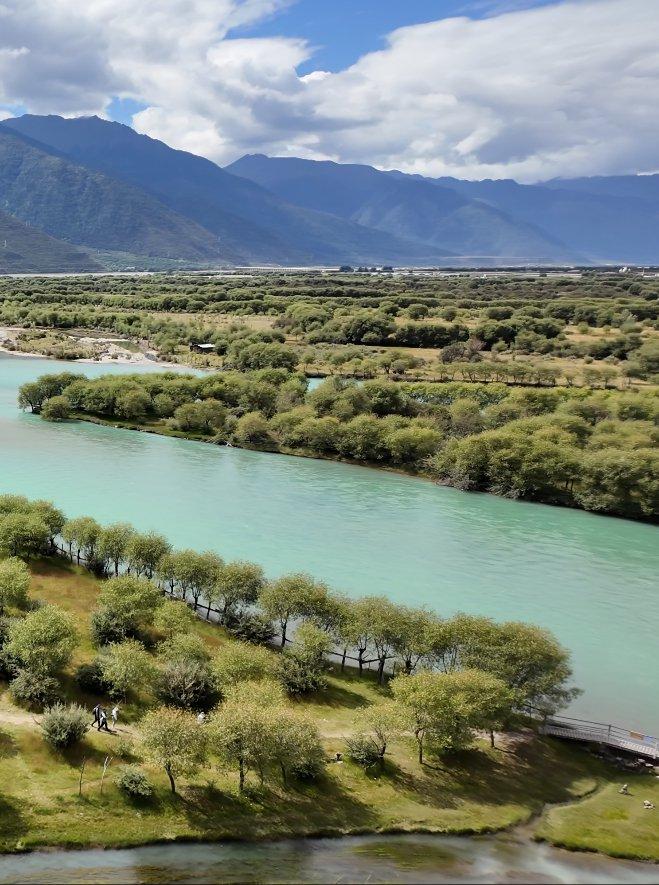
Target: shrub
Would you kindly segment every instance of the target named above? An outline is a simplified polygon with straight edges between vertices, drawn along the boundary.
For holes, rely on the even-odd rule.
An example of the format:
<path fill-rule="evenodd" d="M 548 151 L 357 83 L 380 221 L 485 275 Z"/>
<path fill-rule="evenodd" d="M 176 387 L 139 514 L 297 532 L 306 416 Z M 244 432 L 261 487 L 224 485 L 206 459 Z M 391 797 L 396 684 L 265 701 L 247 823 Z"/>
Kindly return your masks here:
<path fill-rule="evenodd" d="M 75 679 L 79 687 L 84 691 L 96 695 L 109 695 L 112 686 L 104 677 L 99 659 L 95 659 L 88 663 L 84 663 L 78 666 L 75 673 Z"/>
<path fill-rule="evenodd" d="M 165 704 L 189 710 L 208 710 L 214 705 L 218 698 L 217 686 L 212 672 L 207 664 L 199 661 L 188 659 L 179 659 L 166 662 L 158 680 L 157 691 L 158 696 Z"/>
<path fill-rule="evenodd" d="M 65 705 L 61 703 L 57 703 L 46 710 L 40 724 L 46 742 L 56 749 L 63 749 L 71 746 L 81 740 L 90 726 L 89 715 L 82 707 L 76 704 Z"/>
<path fill-rule="evenodd" d="M 117 642 L 120 642 L 127 638 L 129 631 L 128 626 L 124 620 L 114 612 L 108 609 L 101 609 L 92 613 L 90 620 L 90 631 L 92 642 L 97 646 L 102 646 Z"/>
<path fill-rule="evenodd" d="M 258 613 L 246 612 L 241 612 L 231 617 L 226 624 L 226 628 L 231 635 L 237 639 L 255 644 L 266 645 L 271 641 L 275 634 L 272 624 L 268 619 Z"/>
<path fill-rule="evenodd" d="M 140 799 L 145 800 L 150 798 L 153 794 L 153 787 L 145 775 L 137 768 L 130 766 L 126 766 L 117 780 L 117 786 L 128 796 L 133 799 Z"/>
<path fill-rule="evenodd" d="M 380 764 L 381 760 L 381 756 L 377 744 L 368 736 L 363 734 L 359 734 L 346 739 L 346 743 L 349 757 L 355 762 L 365 768 Z"/>
<path fill-rule="evenodd" d="M 11 683 L 10 690 L 15 701 L 31 708 L 42 709 L 53 704 L 59 700 L 59 685 L 58 680 L 50 676 L 35 673 L 26 669 L 21 669 Z"/>

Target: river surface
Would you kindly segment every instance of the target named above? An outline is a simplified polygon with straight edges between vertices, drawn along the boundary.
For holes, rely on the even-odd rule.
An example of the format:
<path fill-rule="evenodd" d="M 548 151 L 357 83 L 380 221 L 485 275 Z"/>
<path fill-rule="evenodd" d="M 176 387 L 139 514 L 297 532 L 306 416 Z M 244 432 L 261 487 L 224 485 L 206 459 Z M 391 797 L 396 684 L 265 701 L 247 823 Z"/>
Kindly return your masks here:
<path fill-rule="evenodd" d="M 0 491 L 51 499 L 69 515 L 89 514 L 104 522 L 127 519 L 140 529 L 160 529 L 176 546 L 218 550 L 223 556 L 259 561 L 271 576 L 302 569 L 353 595 L 377 593 L 408 604 L 428 606 L 445 615 L 460 611 L 537 623 L 552 630 L 573 655 L 576 682 L 585 692 L 572 706 L 575 715 L 659 734 L 659 654 L 659 527 L 576 511 L 442 488 L 420 479 L 345 464 L 220 447 L 77 422 L 54 424 L 18 410 L 15 399 L 19 385 L 44 373 L 69 370 L 91 375 L 136 370 L 124 365 L 70 364 L 0 354 Z"/>
<path fill-rule="evenodd" d="M 159 883 L 265 883 L 498 883 L 564 883 L 596 885 L 611 883 L 659 883 L 658 866 L 609 859 L 601 856 L 567 852 L 507 835 L 494 837 L 400 836 L 282 841 L 277 843 L 198 845 L 164 845 L 125 850 L 65 852 L 41 852 L 20 856 L 0 856 L 0 883 L 96 883 L 154 884 Z"/>

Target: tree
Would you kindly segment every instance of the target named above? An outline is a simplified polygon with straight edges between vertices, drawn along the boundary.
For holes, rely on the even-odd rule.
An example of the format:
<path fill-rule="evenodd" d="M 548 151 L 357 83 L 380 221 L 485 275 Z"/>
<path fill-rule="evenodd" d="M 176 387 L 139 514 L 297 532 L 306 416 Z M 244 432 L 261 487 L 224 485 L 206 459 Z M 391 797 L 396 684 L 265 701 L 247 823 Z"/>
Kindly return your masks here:
<path fill-rule="evenodd" d="M 41 417 L 46 420 L 55 422 L 70 419 L 71 411 L 71 404 L 69 400 L 66 396 L 60 395 L 46 399 L 43 403 L 41 410 Z"/>
<path fill-rule="evenodd" d="M 217 688 L 213 674 L 207 663 L 197 660 L 186 658 L 167 661 L 158 676 L 157 692 L 159 697 L 164 703 L 185 709 L 194 710 L 205 710 L 212 706 L 217 698 Z"/>
<path fill-rule="evenodd" d="M 152 578 L 160 560 L 171 551 L 171 546 L 165 537 L 152 531 L 147 533 L 135 533 L 130 539 L 127 546 L 127 557 L 130 568 L 139 576 L 145 574 L 148 578 Z"/>
<path fill-rule="evenodd" d="M 202 400 L 203 401 L 182 404 L 174 411 L 174 419 L 178 427 L 184 431 L 194 431 L 209 434 L 224 426 L 226 415 L 226 408 L 220 401 L 212 399 Z"/>
<path fill-rule="evenodd" d="M 119 573 L 119 566 L 126 559 L 129 543 L 134 533 L 134 529 L 128 523 L 115 523 L 103 528 L 100 533 L 98 541 L 98 552 L 104 561 L 112 563 L 116 577 Z"/>
<path fill-rule="evenodd" d="M 209 722 L 210 743 L 213 749 L 225 763 L 237 766 L 239 775 L 239 792 L 244 791 L 246 773 L 250 768 L 258 770 L 263 781 L 266 764 L 275 756 L 276 738 L 273 725 L 281 708 L 282 697 L 281 690 L 277 685 L 263 681 L 258 683 L 249 682 L 239 684 L 230 689 L 223 704 Z"/>
<path fill-rule="evenodd" d="M 16 556 L 0 561 L 0 616 L 7 607 L 24 607 L 28 600 L 28 593 L 30 582 L 30 574 L 29 570 L 23 561 Z"/>
<path fill-rule="evenodd" d="M 320 593 L 326 592 L 324 585 L 320 585 L 309 575 L 302 573 L 295 573 L 281 578 L 264 586 L 259 598 L 260 605 L 267 616 L 278 623 L 280 628 L 281 646 L 284 647 L 287 639 L 287 630 L 290 620 L 297 617 L 302 617 L 311 611 Z"/>
<path fill-rule="evenodd" d="M 402 463 L 414 463 L 422 461 L 436 452 L 442 440 L 442 434 L 430 428 L 417 426 L 410 426 L 395 431 L 387 435 L 386 444 L 393 460 Z"/>
<path fill-rule="evenodd" d="M 184 635 L 190 632 L 195 621 L 195 617 L 186 604 L 181 601 L 165 600 L 156 610 L 154 615 L 153 624 L 156 628 L 163 633 L 168 640 L 180 635 Z"/>
<path fill-rule="evenodd" d="M 121 696 L 125 699 L 129 691 L 136 693 L 141 690 L 149 688 L 153 683 L 156 673 L 152 659 L 142 644 L 135 640 L 129 639 L 119 643 L 113 643 L 106 647 L 99 660 L 103 679 L 112 686 L 113 694 Z"/>
<path fill-rule="evenodd" d="M 392 647 L 403 665 L 404 671 L 409 676 L 423 659 L 428 657 L 430 652 L 429 635 L 431 627 L 437 619 L 433 614 L 424 609 L 401 606 L 397 606 L 396 627 L 392 637 Z"/>
<path fill-rule="evenodd" d="M 302 713 L 282 707 L 273 711 L 271 727 L 272 743 L 272 761 L 279 765 L 284 786 L 288 785 L 288 776 L 292 774 L 303 779 L 313 779 L 321 772 L 325 761 L 325 756 L 317 727 L 311 718 Z"/>
<path fill-rule="evenodd" d="M 225 624 L 233 617 L 240 606 L 247 605 L 252 605 L 256 603 L 265 586 L 265 580 L 263 569 L 259 566 L 248 562 L 236 561 L 225 564 L 220 570 L 214 587 L 210 595 L 207 616 L 210 616 L 211 601 L 220 604 L 220 622 Z"/>
<path fill-rule="evenodd" d="M 168 776 L 172 793 L 176 794 L 176 779 L 182 776 L 193 776 L 207 759 L 207 743 L 205 731 L 194 715 L 183 711 L 166 707 L 162 707 L 148 712 L 142 720 L 140 727 L 145 754 L 150 761 L 164 768 Z"/>
<path fill-rule="evenodd" d="M 240 445 L 266 446 L 272 443 L 272 438 L 270 432 L 270 425 L 266 417 L 261 412 L 253 411 L 247 413 L 240 417 L 236 423 L 233 434 L 235 441 Z"/>
<path fill-rule="evenodd" d="M 0 517 L 0 556 L 19 557 L 25 558 L 41 553 L 47 545 L 50 537 L 49 528 L 41 518 L 31 513 L 15 512 Z"/>
<path fill-rule="evenodd" d="M 172 589 L 178 587 L 183 601 L 190 594 L 193 600 L 195 611 L 198 607 L 200 598 L 204 595 L 208 599 L 212 593 L 214 587 L 222 570 L 223 560 L 216 554 L 211 552 L 201 553 L 191 550 L 184 550 L 168 554 L 160 560 L 159 570 L 162 576 L 166 574 Z"/>
<path fill-rule="evenodd" d="M 9 640 L 5 647 L 6 651 L 17 658 L 28 670 L 46 675 L 56 672 L 68 663 L 78 640 L 76 629 L 72 619 L 69 614 L 53 605 L 46 605 L 31 612 L 21 619 L 14 622 L 9 628 Z"/>
<path fill-rule="evenodd" d="M 78 565 L 83 555 L 89 563 L 94 560 L 97 550 L 97 546 L 101 533 L 101 527 L 97 521 L 90 517 L 83 516 L 65 521 L 62 531 L 62 536 L 69 546 L 69 553 L 72 559 L 72 545 L 76 546 L 76 558 Z"/>
<path fill-rule="evenodd" d="M 38 500 L 31 503 L 30 508 L 31 513 L 47 525 L 50 537 L 49 539 L 51 548 L 55 551 L 55 537 L 61 533 L 65 520 L 64 514 L 49 501 L 42 500 Z"/>
<path fill-rule="evenodd" d="M 244 682 L 253 682 L 264 679 L 273 679 L 277 670 L 277 659 L 273 652 L 265 648 L 242 642 L 232 642 L 224 645 L 213 662 L 213 668 L 219 688 L 224 693 L 234 686 Z"/>
<path fill-rule="evenodd" d="M 326 657 L 331 648 L 331 640 L 327 633 L 311 622 L 307 622 L 300 625 L 297 630 L 292 645 L 284 651 L 281 662 L 281 679 L 289 694 L 302 694 L 323 689 L 327 684 L 324 674 L 326 667 Z"/>
<path fill-rule="evenodd" d="M 206 664 L 210 659 L 210 654 L 204 641 L 198 633 L 192 632 L 175 634 L 160 645 L 158 650 L 159 658 L 167 662 L 178 661 L 194 661 Z"/>
<path fill-rule="evenodd" d="M 102 584 L 99 601 L 103 607 L 114 615 L 131 630 L 140 630 L 152 624 L 156 611 L 163 603 L 163 599 L 158 587 L 149 580 L 131 575 L 123 575 L 109 579 Z"/>
<path fill-rule="evenodd" d="M 356 723 L 357 732 L 371 740 L 374 744 L 382 767 L 387 749 L 392 740 L 404 730 L 405 724 L 405 718 L 404 711 L 399 702 L 388 699 L 366 707 L 359 711 L 356 718 Z"/>
<path fill-rule="evenodd" d="M 394 698 L 402 707 L 407 721 L 417 740 L 419 763 L 423 763 L 425 742 L 430 742 L 434 750 L 442 753 L 462 748 L 472 740 L 472 730 L 481 727 L 491 728 L 511 707 L 513 696 L 502 682 L 490 674 L 469 669 L 446 673 L 425 671 L 411 676 L 400 676 L 391 681 L 391 688 Z"/>
<path fill-rule="evenodd" d="M 567 688 L 566 684 L 573 674 L 569 664 L 569 654 L 548 631 L 532 625 L 515 622 L 498 624 L 491 623 L 478 634 L 471 637 L 463 653 L 463 664 L 468 667 L 477 668 L 498 677 L 513 691 L 516 704 L 536 706 L 547 712 L 554 712 L 564 706 L 575 696 L 575 690 Z"/>

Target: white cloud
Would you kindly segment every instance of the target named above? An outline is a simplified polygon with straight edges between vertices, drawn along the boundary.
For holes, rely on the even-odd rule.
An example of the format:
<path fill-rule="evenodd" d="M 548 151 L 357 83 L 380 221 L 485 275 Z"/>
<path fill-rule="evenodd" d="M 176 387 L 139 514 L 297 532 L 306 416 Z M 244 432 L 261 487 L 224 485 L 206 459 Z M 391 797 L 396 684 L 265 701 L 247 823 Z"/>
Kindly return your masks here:
<path fill-rule="evenodd" d="M 463 177 L 512 177 L 529 181 L 561 175 L 646 171 L 659 166 L 659 22 L 656 0 L 577 0 L 499 14 L 478 21 L 463 17 L 403 28 L 391 34 L 384 49 L 366 55 L 341 73 L 318 71 L 300 77 L 295 68 L 313 54 L 305 41 L 287 38 L 235 39 L 228 35 L 233 27 L 255 21 L 288 4 L 289 0 L 89 0 L 84 7 L 80 0 L 4 0 L 0 10 L 0 105 L 24 104 L 35 112 L 85 113 L 102 112 L 113 94 L 135 97 L 149 106 L 134 118 L 136 129 L 225 164 L 250 151 L 367 163 L 431 175 L 454 174 Z"/>

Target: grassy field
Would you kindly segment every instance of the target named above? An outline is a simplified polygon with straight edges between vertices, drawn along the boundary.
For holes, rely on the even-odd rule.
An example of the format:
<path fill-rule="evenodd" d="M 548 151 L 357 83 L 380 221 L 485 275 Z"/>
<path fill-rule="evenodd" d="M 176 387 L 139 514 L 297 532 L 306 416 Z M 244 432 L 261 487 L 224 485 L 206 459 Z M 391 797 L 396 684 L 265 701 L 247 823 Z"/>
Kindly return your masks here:
<path fill-rule="evenodd" d="M 537 830 L 536 836 L 560 846 L 574 850 L 598 851 L 609 855 L 659 861 L 659 780 L 645 775 L 624 775 L 629 787 L 629 795 L 620 795 L 618 782 L 606 784 L 593 796 L 574 805 L 550 809 L 544 817 Z M 650 800 L 656 807 L 647 810 L 643 805 L 644 800 Z"/>
<path fill-rule="evenodd" d="M 539 822 L 538 835 L 559 844 L 659 860 L 656 812 L 642 810 L 642 799 L 656 795 L 656 782 L 648 778 L 632 784 L 632 798 L 616 795 L 619 775 L 583 751 L 524 731 L 499 738 L 495 750 L 480 741 L 474 748 L 431 765 L 418 765 L 410 739 L 404 738 L 394 745 L 383 773 L 370 774 L 348 761 L 327 764 L 322 780 L 314 784 L 295 783 L 285 790 L 274 776 L 262 788 L 251 778 L 247 792 L 239 796 L 236 774 L 213 763 L 190 781 L 180 780 L 180 795 L 171 796 L 164 771 L 143 766 L 156 789 L 154 800 L 137 804 L 126 799 L 114 783 L 123 763 L 140 761 L 138 719 L 153 699 L 144 695 L 121 707 L 121 720 L 115 735 L 90 731 L 81 745 L 62 754 L 52 750 L 42 741 L 37 716 L 14 705 L 4 683 L 0 683 L 0 851 L 17 851 L 43 846 L 73 847 L 135 845 L 152 841 L 284 838 L 289 836 L 397 831 L 480 833 L 508 827 L 540 815 L 547 804 L 566 803 L 591 795 L 577 804 L 551 809 Z M 92 657 L 87 618 L 95 603 L 99 582 L 81 570 L 55 560 L 34 563 L 32 596 L 67 608 L 77 620 L 82 640 L 64 681 L 66 694 L 91 708 L 96 698 L 80 695 L 70 674 L 76 664 Z M 314 716 L 330 759 L 345 748 L 343 737 L 352 731 L 355 711 L 386 693 L 369 677 L 359 679 L 353 671 L 331 673 L 328 691 L 298 703 Z M 228 640 L 220 629 L 200 621 L 196 629 L 213 652 Z M 112 760 L 101 792 L 102 766 L 107 756 Z M 85 759 L 82 794 L 78 796 L 80 769 Z"/>

